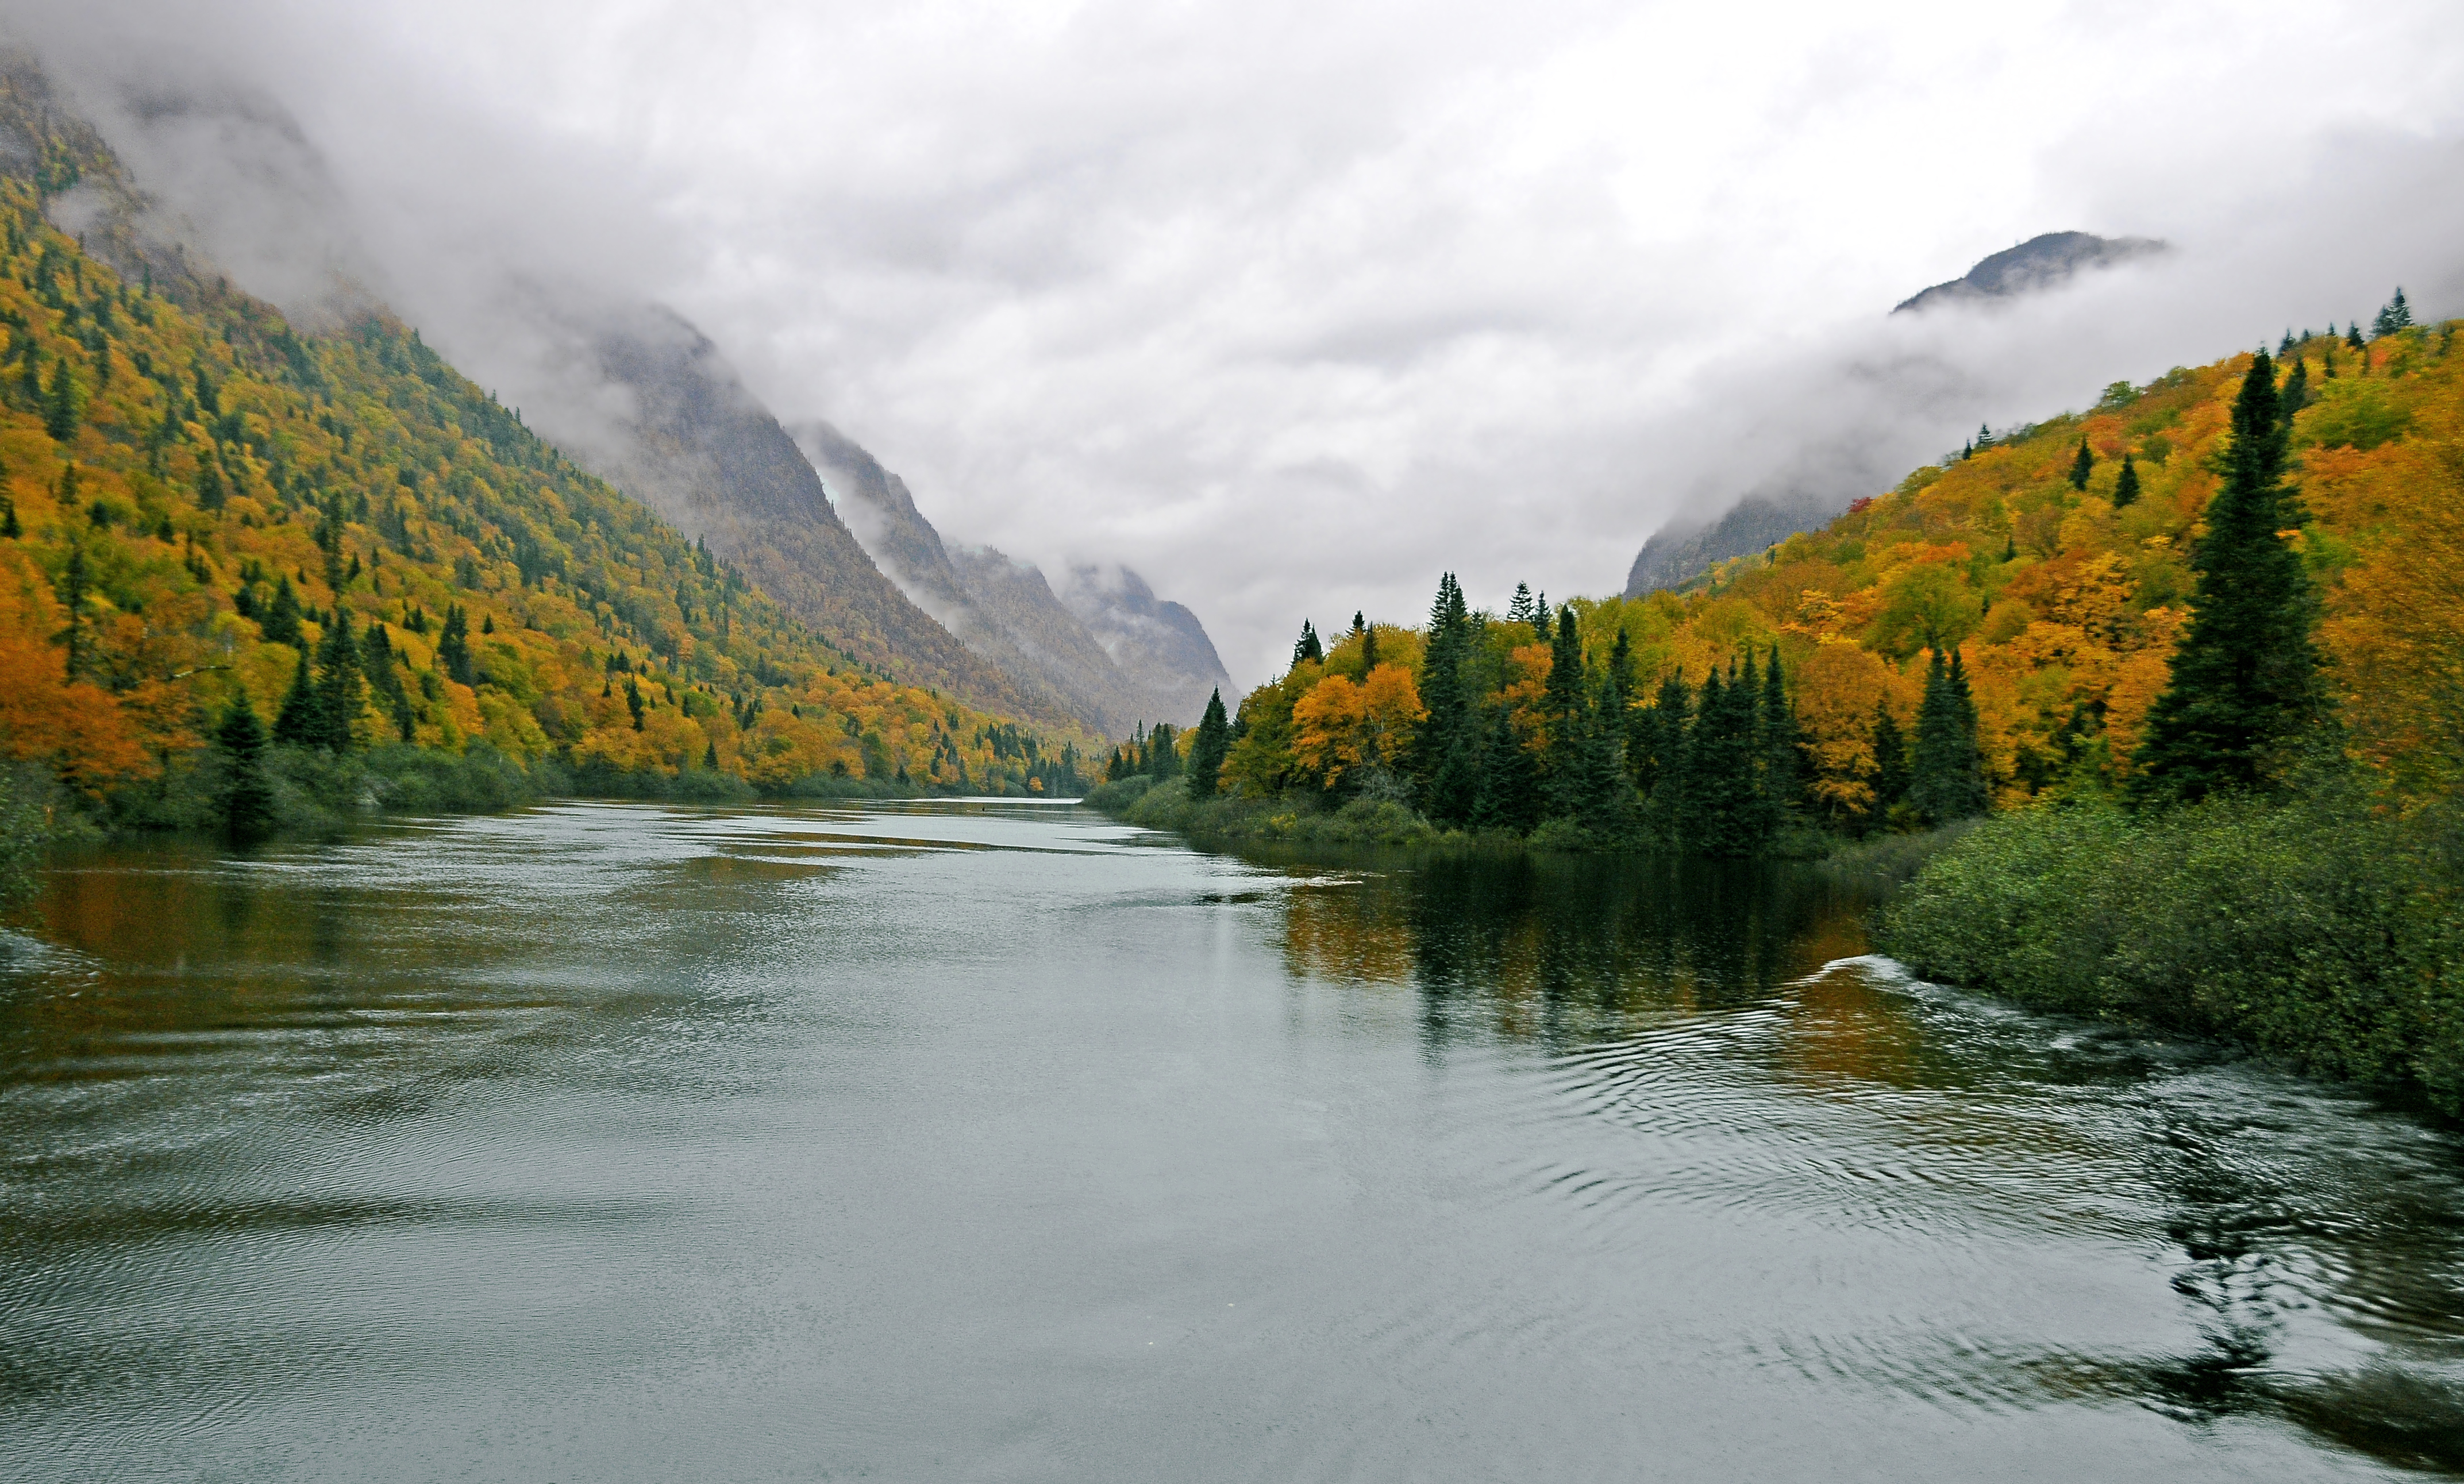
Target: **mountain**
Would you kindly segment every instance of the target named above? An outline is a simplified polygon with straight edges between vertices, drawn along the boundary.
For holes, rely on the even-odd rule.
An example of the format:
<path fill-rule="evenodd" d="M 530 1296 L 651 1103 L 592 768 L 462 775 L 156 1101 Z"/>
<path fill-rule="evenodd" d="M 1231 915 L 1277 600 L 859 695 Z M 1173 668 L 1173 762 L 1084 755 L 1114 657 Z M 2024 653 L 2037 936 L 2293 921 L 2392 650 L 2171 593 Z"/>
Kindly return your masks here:
<path fill-rule="evenodd" d="M 2058 285 L 2084 270 L 2101 269 L 2168 251 L 2164 241 L 2138 237 L 2107 238 L 2081 231 L 2059 231 L 2043 234 L 1983 258 L 1960 278 L 1927 288 L 1894 307 L 1893 313 L 1910 312 L 1952 304 L 2007 298 Z"/>
<path fill-rule="evenodd" d="M 1655 591 L 1683 591 L 1722 561 L 1765 549 L 1792 535 L 1820 527 L 1837 512 L 1809 501 L 1749 496 L 1708 525 L 1671 524 L 1654 533 L 1635 558 L 1624 590 L 1624 597 L 1639 598 Z"/>
<path fill-rule="evenodd" d="M 855 658 L 904 680 L 944 689 L 982 709 L 1092 726 L 1093 720 L 1046 688 L 1023 685 L 999 664 L 988 662 L 886 577 L 834 509 L 810 460 L 708 338 L 664 308 L 598 311 L 583 323 L 595 374 L 629 394 L 629 405 L 615 423 L 620 436 L 591 438 L 578 420 L 573 440 L 585 462 L 739 566 L 787 609 Z M 543 431 L 558 432 L 552 414 L 542 417 Z"/>
<path fill-rule="evenodd" d="M 1075 786 L 1071 737 L 1019 726 L 1020 710 L 975 709 L 915 682 L 909 654 L 886 651 L 899 677 L 804 624 L 747 574 L 555 447 L 381 308 L 312 329 L 243 292 L 157 213 L 110 148 L 21 60 L 0 69 L 0 751 L 19 765 L 40 765 L 124 823 L 200 824 L 222 764 L 204 740 L 241 699 L 285 741 L 282 789 L 362 788 L 339 759 L 368 755 L 368 789 L 433 798 L 435 778 L 493 757 L 598 792 L 734 797 L 752 792 L 1046 791 Z M 691 448 L 696 426 L 741 411 L 690 407 L 655 425 Z M 793 495 L 792 469 L 749 443 L 781 490 Z"/>
<path fill-rule="evenodd" d="M 1711 676 L 1779 670 L 1797 733 L 1804 803 L 1814 817 L 1846 829 L 1875 815 L 1880 712 L 1911 738 L 1936 650 L 1958 654 L 1992 803 L 2003 808 L 2090 795 L 2125 783 L 2191 616 L 2194 555 L 2224 469 L 2236 402 L 2255 361 L 2247 352 L 2135 386 L 2118 382 L 2089 409 L 2052 417 L 1970 452 L 1920 468 L 1825 522 L 1719 564 L 1682 594 L 1570 601 L 1585 666 L 1631 666 L 1627 737 L 1654 750 L 1669 726 L 1701 728 L 1708 718 L 1656 715 L 1659 687 L 1673 675 L 1703 695 Z M 2299 528 L 2283 532 L 2316 580 L 2321 677 L 2338 709 L 2336 741 L 2389 787 L 2389 811 L 2453 797 L 2464 775 L 2464 356 L 2456 352 L 2464 321 L 2394 329 L 2357 348 L 2342 338 L 2306 336 L 2284 344 L 2276 371 L 2291 408 L 2285 477 L 2299 504 Z M 1369 701 L 1362 641 L 1346 636 L 1249 695 L 1223 775 L 1244 794 L 1322 793 L 1409 726 L 1429 647 L 1422 633 L 1379 629 L 1378 655 L 1402 672 Z M 1549 738 L 1553 672 L 1561 658 L 1523 621 L 1488 618 L 1456 639 L 1455 694 L 1472 693 L 1471 724 L 1492 734 Z M 1528 761 L 1521 748 L 1487 754 L 1505 760 L 1499 790 L 1528 786 Z M 1669 753 L 1640 751 L 1627 763 L 1665 767 Z M 1469 808 L 1460 785 L 1431 807 Z"/>
<path fill-rule="evenodd" d="M 1671 523 L 1651 535 L 1631 568 L 1623 595 L 1633 599 L 1656 591 L 1680 591 L 1697 582 L 1717 564 L 1760 552 L 1792 535 L 1820 528 L 1845 505 L 1845 497 L 1828 501 L 1800 495 L 1748 495 L 1711 522 Z M 2082 271 L 2104 268 L 2169 251 L 2163 241 L 2138 237 L 2107 238 L 2076 230 L 2045 233 L 1982 259 L 1963 277 L 1924 290 L 1894 307 L 1893 314 L 2004 299 L 2058 285 Z"/>
<path fill-rule="evenodd" d="M 1041 570 L 988 547 L 952 547 L 921 513 L 904 481 L 832 425 L 817 421 L 798 426 L 797 441 L 838 493 L 840 512 L 869 553 L 913 600 L 1026 690 L 1112 737 L 1126 735 L 1140 722 L 1194 723 L 1213 688 L 1238 696 L 1198 618 L 1181 604 L 1159 601 L 1134 572 L 1078 568 L 1068 592 L 1057 597 Z"/>
<path fill-rule="evenodd" d="M 1228 707 L 1241 699 L 1197 615 L 1180 603 L 1157 599 L 1144 579 L 1126 566 L 1079 565 L 1072 568 L 1070 584 L 1062 599 L 1131 677 L 1172 704 L 1162 715 L 1177 722 L 1200 715 L 1209 693 L 1220 688 Z"/>

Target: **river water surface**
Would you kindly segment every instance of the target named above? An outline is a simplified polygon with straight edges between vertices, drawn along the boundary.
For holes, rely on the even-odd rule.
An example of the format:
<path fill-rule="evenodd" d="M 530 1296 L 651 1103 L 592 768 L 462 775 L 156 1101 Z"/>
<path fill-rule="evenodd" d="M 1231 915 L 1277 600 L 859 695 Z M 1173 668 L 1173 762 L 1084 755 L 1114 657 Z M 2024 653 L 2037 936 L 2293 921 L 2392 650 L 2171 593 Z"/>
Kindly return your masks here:
<path fill-rule="evenodd" d="M 1913 982 L 1863 952 L 1859 901 L 1814 875 L 1529 862 L 1293 867 L 1204 855 L 1064 805 L 943 804 L 725 814 L 592 804 L 387 827 L 238 858 L 183 846 L 111 851 L 66 862 L 0 962 L 0 1467 L 10 1478 L 2167 1480 L 2409 1478 L 2464 1470 L 2464 1142 L 2427 1119 L 2179 1045 L 2021 1014 Z"/>

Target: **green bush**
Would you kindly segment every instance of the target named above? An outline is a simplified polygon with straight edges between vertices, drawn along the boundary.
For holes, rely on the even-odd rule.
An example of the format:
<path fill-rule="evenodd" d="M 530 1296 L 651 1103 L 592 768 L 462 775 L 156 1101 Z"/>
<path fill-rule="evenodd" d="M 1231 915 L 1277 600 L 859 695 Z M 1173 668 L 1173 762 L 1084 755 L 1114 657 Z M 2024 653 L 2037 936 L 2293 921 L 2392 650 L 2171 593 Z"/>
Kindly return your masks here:
<path fill-rule="evenodd" d="M 2425 1088 L 2449 1112 L 2464 1112 L 2464 980 L 2458 980 L 2456 910 L 2464 904 L 2450 810 L 2402 818 L 2381 810 L 2355 785 L 2337 781 L 2287 803 L 2227 799 L 2163 814 L 2126 815 L 2106 804 L 2017 812 L 1985 821 L 1928 862 L 1882 914 L 1880 945 L 1922 975 L 2037 1005 L 2222 1036 L 2325 1076 Z"/>

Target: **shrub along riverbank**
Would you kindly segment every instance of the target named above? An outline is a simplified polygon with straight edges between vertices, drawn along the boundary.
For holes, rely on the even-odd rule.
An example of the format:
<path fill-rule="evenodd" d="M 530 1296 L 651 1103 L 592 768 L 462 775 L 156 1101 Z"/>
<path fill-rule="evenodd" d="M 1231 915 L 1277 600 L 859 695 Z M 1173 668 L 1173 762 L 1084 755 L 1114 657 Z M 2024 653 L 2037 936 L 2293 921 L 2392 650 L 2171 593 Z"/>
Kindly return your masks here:
<path fill-rule="evenodd" d="M 2104 804 L 2011 813 L 1983 821 L 1924 868 L 1882 911 L 1878 945 L 1924 977 L 2004 995 L 2026 1005 L 2147 1023 L 2222 1037 L 2325 1076 L 2422 1092 L 2445 1113 L 2464 1116 L 2464 822 L 2451 804 L 2404 816 L 2384 810 L 2356 783 L 2341 779 L 2287 799 L 2220 798 L 2167 812 L 2132 815 Z"/>

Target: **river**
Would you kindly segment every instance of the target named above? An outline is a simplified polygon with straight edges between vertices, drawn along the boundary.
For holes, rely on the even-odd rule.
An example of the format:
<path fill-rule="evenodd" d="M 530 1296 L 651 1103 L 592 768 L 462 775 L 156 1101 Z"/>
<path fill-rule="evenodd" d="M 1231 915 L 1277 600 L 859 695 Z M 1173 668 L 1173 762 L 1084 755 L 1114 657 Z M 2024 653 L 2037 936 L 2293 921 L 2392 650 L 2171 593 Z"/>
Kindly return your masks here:
<path fill-rule="evenodd" d="M 2464 1474 L 2464 1139 L 2421 1116 L 2183 1044 L 2029 1015 L 1909 980 L 1864 950 L 1859 899 L 1815 873 L 1545 862 L 1278 863 L 1208 855 L 1065 805 L 954 803 L 715 812 L 572 803 L 488 818 L 412 820 L 238 857 L 181 844 L 99 850 L 57 864 L 23 935 L 0 948 L 0 1452 L 10 1478 L 1242 1480 L 2300 1480 Z"/>

